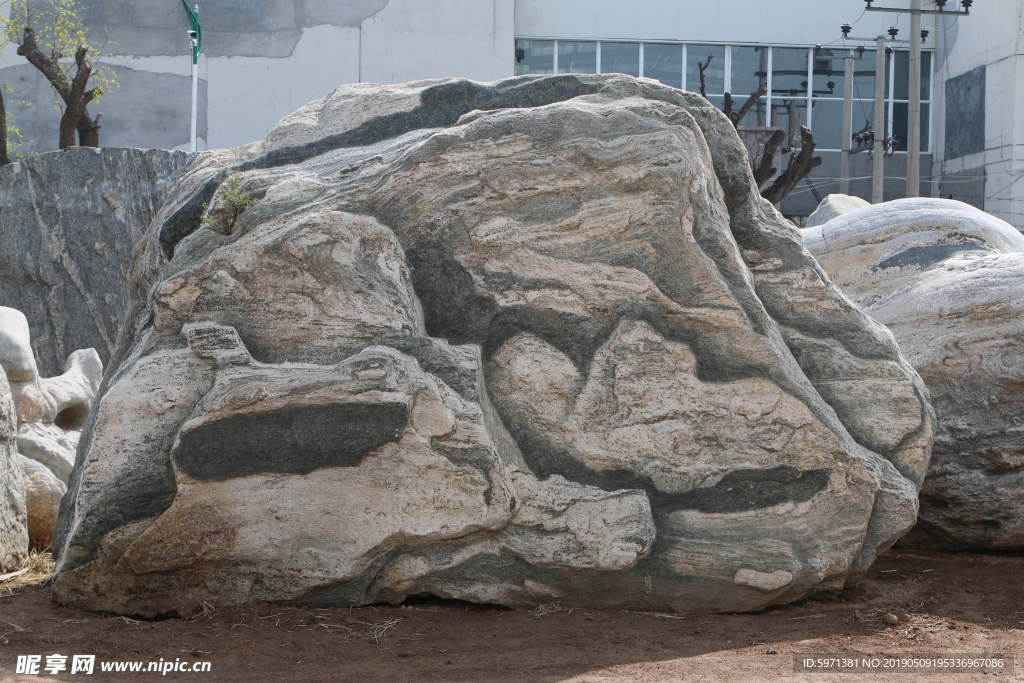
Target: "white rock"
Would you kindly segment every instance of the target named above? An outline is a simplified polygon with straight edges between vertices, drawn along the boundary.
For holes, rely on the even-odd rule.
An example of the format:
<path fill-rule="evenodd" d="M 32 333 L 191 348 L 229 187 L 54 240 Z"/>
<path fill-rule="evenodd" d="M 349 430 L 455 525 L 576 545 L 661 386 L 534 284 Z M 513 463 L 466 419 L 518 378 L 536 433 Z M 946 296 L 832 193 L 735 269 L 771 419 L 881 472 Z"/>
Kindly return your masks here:
<path fill-rule="evenodd" d="M 31 349 L 28 323 L 24 315 L 15 309 L 0 306 L 0 363 L 11 380 L 10 387 L 17 416 L 17 450 L 21 457 L 27 494 L 28 530 L 32 547 L 42 549 L 49 547 L 62 495 L 66 491 L 71 475 L 81 431 L 87 420 L 102 377 L 102 364 L 96 351 L 89 349 L 75 351 L 68 358 L 62 375 L 51 378 L 39 378 L 35 359 Z"/>
<path fill-rule="evenodd" d="M 872 205 L 869 202 L 859 197 L 841 194 L 829 194 L 819 204 L 807 219 L 803 227 L 808 228 L 819 226 L 839 216 L 859 208 Z"/>
<path fill-rule="evenodd" d="M 808 247 L 835 283 L 872 316 L 892 329 L 904 354 L 926 382 L 939 419 L 931 465 L 921 495 L 921 520 L 907 542 L 948 549 L 1024 550 L 1024 395 L 1021 391 L 1024 363 L 1024 236 L 1008 224 L 969 205 L 952 200 L 922 198 L 893 201 L 853 211 L 803 233 Z"/>

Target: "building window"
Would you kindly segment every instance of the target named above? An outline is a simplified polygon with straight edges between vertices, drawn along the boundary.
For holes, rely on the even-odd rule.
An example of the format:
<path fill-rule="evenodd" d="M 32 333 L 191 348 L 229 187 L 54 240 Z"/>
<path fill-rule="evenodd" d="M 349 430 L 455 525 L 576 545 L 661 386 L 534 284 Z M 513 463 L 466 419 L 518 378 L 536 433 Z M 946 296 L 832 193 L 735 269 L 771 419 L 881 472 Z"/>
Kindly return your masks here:
<path fill-rule="evenodd" d="M 590 74 L 599 73 L 597 66 L 598 54 L 597 49 L 598 43 L 585 41 L 560 41 L 558 42 L 557 57 L 557 73 L 583 73 Z"/>
<path fill-rule="evenodd" d="M 617 42 L 601 42 L 601 73 L 621 73 L 636 76 L 640 76 L 640 51 L 641 45 L 637 43 Z"/>
<path fill-rule="evenodd" d="M 678 88 L 683 88 L 683 46 L 675 44 L 644 43 L 643 48 L 643 76 L 655 79 L 667 85 Z"/>
<path fill-rule="evenodd" d="M 751 93 L 755 92 L 761 86 L 767 87 L 769 47 L 739 47 L 733 46 L 731 50 L 730 79 L 728 90 L 735 100 L 734 107 L 738 109 Z M 748 113 L 743 122 L 747 126 L 766 126 L 767 99 L 763 96 Z"/>
<path fill-rule="evenodd" d="M 769 92 L 748 114 L 742 125 L 780 127 L 787 131 L 791 146 L 799 146 L 801 125 L 810 127 L 820 151 L 839 151 L 853 142 L 842 140 L 843 99 L 845 84 L 845 49 L 833 47 L 815 50 L 804 47 L 778 46 L 735 46 L 714 44 L 622 41 L 588 41 L 516 38 L 516 74 L 586 73 L 621 73 L 651 78 L 670 86 L 696 92 L 700 91 L 700 65 L 709 63 L 704 74 L 707 97 L 717 108 L 724 106 L 724 93 L 731 93 L 737 108 L 762 84 Z M 909 52 L 897 50 L 886 63 L 886 136 L 893 135 L 900 141 L 896 151 L 905 151 L 908 119 L 907 77 L 909 70 Z M 875 68 L 875 50 L 854 50 L 852 128 L 854 134 L 873 128 Z M 921 152 L 930 152 L 931 78 L 931 52 L 922 52 L 922 99 Z"/>
<path fill-rule="evenodd" d="M 516 40 L 516 60 L 515 75 L 530 74 L 554 74 L 554 40 Z"/>

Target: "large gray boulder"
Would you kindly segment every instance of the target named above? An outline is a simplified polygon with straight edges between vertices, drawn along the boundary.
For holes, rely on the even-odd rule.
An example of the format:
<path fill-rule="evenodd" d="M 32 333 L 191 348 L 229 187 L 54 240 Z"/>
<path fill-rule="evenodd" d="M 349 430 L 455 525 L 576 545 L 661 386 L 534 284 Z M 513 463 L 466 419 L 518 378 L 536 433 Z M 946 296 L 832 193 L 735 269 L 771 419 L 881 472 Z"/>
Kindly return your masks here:
<path fill-rule="evenodd" d="M 17 417 L 13 399 L 5 372 L 0 369 L 0 574 L 18 569 L 28 559 L 29 543 L 26 510 L 26 497 L 22 470 L 19 463 L 16 448 Z"/>
<path fill-rule="evenodd" d="M 41 373 L 47 377 L 60 374 L 66 357 L 76 349 L 95 348 L 104 362 L 111 356 L 126 311 L 127 297 L 124 287 L 136 244 L 173 183 L 189 165 L 192 154 L 164 150 L 75 148 L 32 156 L 0 169 L 0 304 L 23 311 L 30 321 L 34 353 Z"/>
<path fill-rule="evenodd" d="M 900 355 L 894 339 L 830 284 L 791 225 L 759 197 L 736 132 L 724 115 L 699 97 L 631 76 L 521 77 L 489 84 L 458 80 L 342 87 L 283 120 L 264 142 L 203 155 L 177 185 L 145 236 L 129 282 L 134 305 L 84 438 L 56 531 L 58 600 L 92 609 L 149 615 L 258 601 L 335 605 L 364 604 L 424 594 L 524 607 L 559 599 L 563 605 L 681 611 L 752 610 L 845 585 L 912 526 L 931 443 L 933 416 L 920 380 Z"/>
<path fill-rule="evenodd" d="M 1007 223 L 960 201 L 921 198 L 900 200 L 854 210 L 804 234 L 808 248 L 837 285 L 869 314 L 892 329 L 904 354 L 926 382 L 939 420 L 932 460 L 921 494 L 920 522 L 906 542 L 947 549 L 1024 550 L 1024 236 Z"/>

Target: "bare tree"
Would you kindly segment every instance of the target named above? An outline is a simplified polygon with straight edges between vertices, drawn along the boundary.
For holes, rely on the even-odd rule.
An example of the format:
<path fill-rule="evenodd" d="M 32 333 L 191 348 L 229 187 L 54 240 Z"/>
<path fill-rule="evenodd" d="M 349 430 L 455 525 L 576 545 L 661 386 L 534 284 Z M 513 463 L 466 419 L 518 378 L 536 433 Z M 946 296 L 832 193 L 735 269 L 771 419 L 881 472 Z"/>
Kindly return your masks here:
<path fill-rule="evenodd" d="M 60 99 L 62 114 L 60 125 L 59 147 L 63 149 L 75 145 L 76 133 L 79 146 L 99 147 L 100 115 L 91 117 L 86 107 L 106 91 L 104 85 L 89 86 L 89 81 L 96 75 L 88 55 L 91 49 L 87 41 L 87 32 L 80 17 L 81 7 L 76 0 L 11 0 L 10 18 L 5 21 L 4 42 L 17 44 L 17 53 L 42 73 Z M 74 50 L 73 62 L 64 58 Z"/>
<path fill-rule="evenodd" d="M 698 62 L 699 77 L 700 85 L 700 94 L 707 100 L 705 78 L 705 70 L 709 67 L 714 55 L 708 55 L 707 59 L 703 64 Z"/>
<path fill-rule="evenodd" d="M 822 158 L 813 156 L 815 145 L 810 129 L 802 126 L 800 130 L 801 134 L 801 145 L 798 153 L 791 149 L 782 151 L 790 155 L 786 170 L 777 176 L 771 186 L 761 191 L 761 196 L 776 206 L 805 177 L 815 168 L 822 164 Z M 777 168 L 773 165 L 775 156 L 782 147 L 787 138 L 786 132 L 780 129 L 774 132 L 765 143 L 757 160 L 752 162 L 752 170 L 756 186 L 760 188 L 777 173 Z M 725 93 L 722 110 L 737 129 L 742 120 L 762 97 L 767 94 L 767 87 L 762 83 L 746 100 L 739 110 L 733 110 L 734 101 L 730 93 Z M 700 90 L 701 95 L 710 102 L 706 94 L 705 73 L 714 56 L 710 54 L 704 63 L 698 63 Z"/>

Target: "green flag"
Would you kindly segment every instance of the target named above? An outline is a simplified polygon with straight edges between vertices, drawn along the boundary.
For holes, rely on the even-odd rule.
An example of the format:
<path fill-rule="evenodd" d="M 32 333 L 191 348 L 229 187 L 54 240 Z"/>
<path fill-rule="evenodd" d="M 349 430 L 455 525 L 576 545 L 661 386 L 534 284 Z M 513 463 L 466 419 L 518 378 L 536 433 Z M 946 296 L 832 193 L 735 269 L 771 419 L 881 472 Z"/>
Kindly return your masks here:
<path fill-rule="evenodd" d="M 182 0 L 182 2 L 188 17 L 192 32 L 194 32 L 194 40 L 192 50 L 192 58 L 193 64 L 197 64 L 202 44 L 202 38 L 201 29 L 197 14 L 198 7 L 194 10 L 190 8 L 186 0 Z"/>

